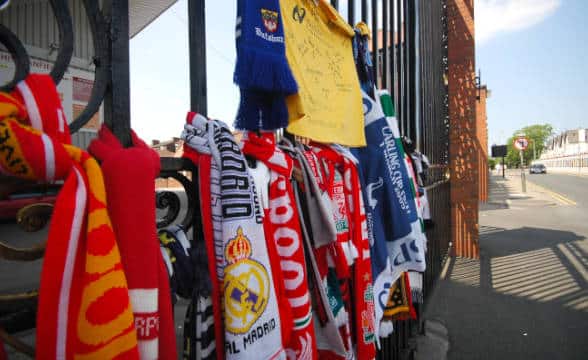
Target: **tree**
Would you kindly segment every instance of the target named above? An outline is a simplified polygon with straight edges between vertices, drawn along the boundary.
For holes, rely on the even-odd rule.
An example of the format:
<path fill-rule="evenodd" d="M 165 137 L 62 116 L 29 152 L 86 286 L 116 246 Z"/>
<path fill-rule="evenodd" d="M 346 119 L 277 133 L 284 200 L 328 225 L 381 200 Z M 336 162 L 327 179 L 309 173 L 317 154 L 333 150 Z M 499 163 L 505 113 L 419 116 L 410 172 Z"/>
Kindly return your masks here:
<path fill-rule="evenodd" d="M 524 134 L 527 139 L 529 139 L 529 145 L 523 153 L 524 163 L 526 165 L 530 164 L 533 159 L 533 145 L 534 143 L 537 160 L 539 158 L 545 146 L 545 142 L 553 134 L 553 127 L 549 124 L 538 124 L 527 126 L 517 131 L 507 140 L 507 155 L 505 159 L 506 164 L 511 168 L 520 166 L 520 161 L 519 150 L 515 149 L 513 145 L 513 142 L 519 135 Z"/>

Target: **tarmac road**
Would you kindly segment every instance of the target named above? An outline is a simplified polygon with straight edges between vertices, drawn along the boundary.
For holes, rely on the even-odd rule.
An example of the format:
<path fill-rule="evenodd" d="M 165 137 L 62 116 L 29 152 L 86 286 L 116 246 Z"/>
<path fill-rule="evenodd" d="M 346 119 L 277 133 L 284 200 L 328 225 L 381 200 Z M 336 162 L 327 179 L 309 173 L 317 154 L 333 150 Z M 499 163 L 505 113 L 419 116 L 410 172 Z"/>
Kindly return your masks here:
<path fill-rule="evenodd" d="M 495 176 L 491 178 L 490 201 L 480 209 L 480 259 L 452 258 L 447 264 L 426 311 L 426 318 L 440 322 L 448 329 L 450 346 L 448 360 L 554 360 L 588 360 L 588 256 L 588 217 L 586 213 L 588 194 L 588 178 L 551 174 L 526 176 L 534 183 L 550 191 L 541 190 L 529 183 L 527 194 L 521 193 L 519 178 L 512 174 L 505 179 Z M 570 203 L 553 194 L 554 190 L 578 204 Z"/>
<path fill-rule="evenodd" d="M 526 174 L 528 181 L 541 186 L 547 189 L 563 195 L 577 203 L 581 207 L 588 207 L 588 177 L 584 176 L 548 173 L 546 174 Z"/>

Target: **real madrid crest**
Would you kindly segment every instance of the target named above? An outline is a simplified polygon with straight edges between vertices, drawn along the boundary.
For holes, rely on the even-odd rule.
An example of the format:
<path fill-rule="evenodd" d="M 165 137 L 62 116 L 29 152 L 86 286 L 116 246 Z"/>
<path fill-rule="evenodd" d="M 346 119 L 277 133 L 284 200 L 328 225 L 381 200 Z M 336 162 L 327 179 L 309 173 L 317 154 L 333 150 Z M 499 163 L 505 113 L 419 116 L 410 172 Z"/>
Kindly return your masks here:
<path fill-rule="evenodd" d="M 276 31 L 278 26 L 278 12 L 273 11 L 265 9 L 261 9 L 261 13 L 264 25 L 267 31 L 272 33 Z"/>
<path fill-rule="evenodd" d="M 252 251 L 250 240 L 243 234 L 243 229 L 239 226 L 236 236 L 228 242 L 225 248 L 225 257 L 229 265 L 225 267 L 224 285 L 225 325 L 227 330 L 235 334 L 243 334 L 248 332 L 251 327 L 264 312 L 268 302 L 270 290 L 269 276 L 264 266 L 260 263 L 251 259 Z"/>

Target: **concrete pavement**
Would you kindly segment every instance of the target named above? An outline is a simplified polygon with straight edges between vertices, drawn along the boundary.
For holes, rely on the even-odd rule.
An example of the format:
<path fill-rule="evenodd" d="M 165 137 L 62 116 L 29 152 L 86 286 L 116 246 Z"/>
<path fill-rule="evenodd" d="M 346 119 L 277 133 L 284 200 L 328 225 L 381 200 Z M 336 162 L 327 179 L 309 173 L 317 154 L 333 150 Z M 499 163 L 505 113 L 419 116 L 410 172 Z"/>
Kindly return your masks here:
<path fill-rule="evenodd" d="M 448 261 L 426 311 L 425 317 L 447 326 L 450 342 L 449 359 L 588 359 L 588 343 L 585 338 L 588 331 L 588 226 L 583 208 L 565 202 L 553 195 L 549 189 L 529 186 L 526 193 L 522 193 L 519 179 L 515 177 L 503 179 L 493 175 L 491 179 L 490 200 L 480 208 L 480 260 L 454 258 Z"/>

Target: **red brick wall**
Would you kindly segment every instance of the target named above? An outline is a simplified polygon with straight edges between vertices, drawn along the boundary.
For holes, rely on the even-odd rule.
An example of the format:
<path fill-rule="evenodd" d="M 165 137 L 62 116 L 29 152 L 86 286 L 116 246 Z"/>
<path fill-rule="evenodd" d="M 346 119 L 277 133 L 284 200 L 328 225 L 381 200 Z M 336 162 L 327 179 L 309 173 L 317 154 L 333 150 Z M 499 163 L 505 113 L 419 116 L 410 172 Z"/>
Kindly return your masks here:
<path fill-rule="evenodd" d="M 479 87 L 478 92 L 479 98 L 476 104 L 476 118 L 477 138 L 479 145 L 478 149 L 479 153 L 479 201 L 486 202 L 488 199 L 488 178 L 489 174 L 488 163 L 488 134 L 487 121 L 486 104 L 488 92 L 486 85 Z"/>
<path fill-rule="evenodd" d="M 475 52 L 474 9 L 473 0 L 448 0 L 447 6 L 448 24 L 448 55 L 449 65 L 448 74 L 449 82 L 450 146 L 451 196 L 452 241 L 454 255 L 475 258 L 479 257 L 478 242 L 478 204 L 479 156 L 476 123 L 476 97 L 477 89 L 475 81 Z"/>

